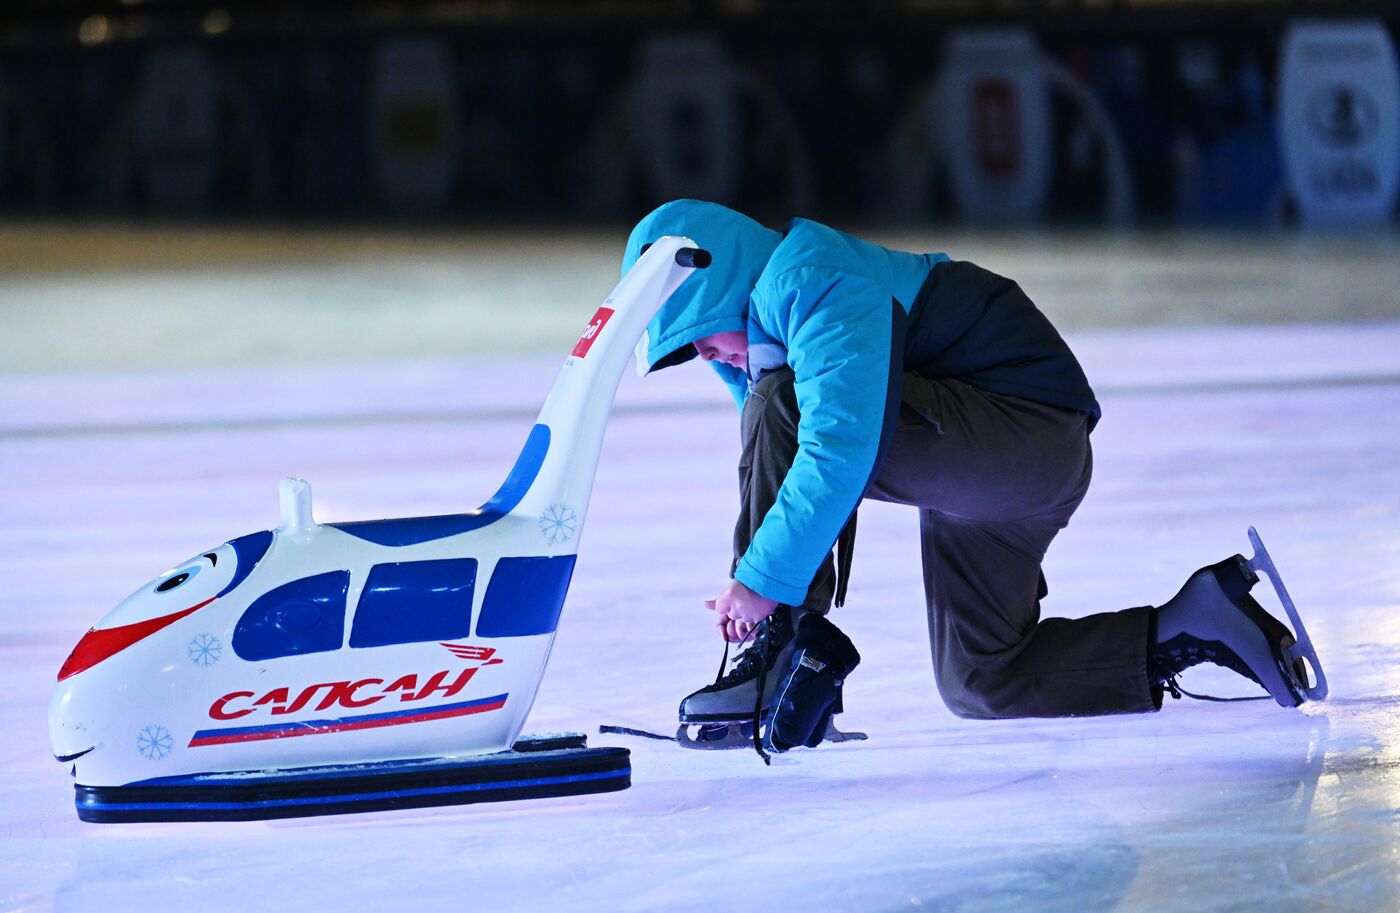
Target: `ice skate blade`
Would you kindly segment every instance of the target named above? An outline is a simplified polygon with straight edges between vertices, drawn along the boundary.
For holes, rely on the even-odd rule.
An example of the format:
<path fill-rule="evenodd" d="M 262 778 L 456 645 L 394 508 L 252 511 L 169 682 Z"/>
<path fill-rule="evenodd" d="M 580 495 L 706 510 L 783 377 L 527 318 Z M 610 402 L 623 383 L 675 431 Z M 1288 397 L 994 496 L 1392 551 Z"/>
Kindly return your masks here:
<path fill-rule="evenodd" d="M 584 748 L 582 737 L 572 740 L 545 739 L 517 743 L 516 750 L 465 758 L 438 758 L 305 768 L 282 771 L 252 771 L 159 778 L 118 786 L 75 786 L 77 814 L 82 821 L 100 823 L 263 820 L 586 794 L 626 789 L 630 784 L 630 752 L 624 748 Z"/>
<path fill-rule="evenodd" d="M 838 730 L 833 723 L 829 722 L 827 729 L 823 737 L 823 742 L 835 742 L 860 741 L 868 740 L 868 734 L 858 731 L 851 731 L 847 732 Z"/>
<path fill-rule="evenodd" d="M 748 748 L 752 747 L 752 728 L 750 723 L 722 723 L 690 724 L 682 722 L 678 727 L 675 740 L 684 748 L 700 750 L 726 750 Z"/>
<path fill-rule="evenodd" d="M 1304 666 L 1311 674 L 1312 682 L 1308 681 L 1307 675 L 1294 676 L 1298 689 L 1308 701 L 1324 701 L 1329 694 L 1327 680 L 1313 643 L 1272 559 L 1255 528 L 1251 526 L 1248 530 L 1248 536 L 1255 552 L 1247 563 L 1254 572 L 1262 572 L 1268 577 L 1292 625 L 1295 641 L 1291 646 L 1285 647 L 1284 652 L 1293 666 Z"/>
<path fill-rule="evenodd" d="M 676 740 L 683 747 L 702 750 L 721 750 L 753 748 L 753 740 L 751 722 L 733 722 L 726 724 L 709 724 L 696 727 L 696 732 L 692 734 L 690 725 L 682 723 L 677 729 Z M 838 729 L 833 722 L 829 721 L 822 739 L 823 742 L 863 741 L 868 739 L 867 733 L 856 731 L 845 732 Z"/>

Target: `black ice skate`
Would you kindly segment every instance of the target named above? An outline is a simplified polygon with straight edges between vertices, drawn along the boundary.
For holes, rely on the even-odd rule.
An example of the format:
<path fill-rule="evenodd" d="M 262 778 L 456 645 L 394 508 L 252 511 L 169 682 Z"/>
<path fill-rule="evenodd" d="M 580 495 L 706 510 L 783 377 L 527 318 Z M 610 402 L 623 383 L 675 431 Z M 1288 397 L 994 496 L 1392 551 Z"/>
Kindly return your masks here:
<path fill-rule="evenodd" d="M 793 616 L 798 611 L 786 606 L 781 606 L 756 628 L 753 643 L 737 657 L 727 673 L 722 666 L 715 682 L 688 695 L 680 704 L 676 740 L 684 747 L 702 749 L 726 749 L 751 747 L 754 743 L 754 719 L 766 714 L 771 708 L 793 651 Z M 828 722 L 822 736 L 832 741 L 866 738 L 863 733 L 843 733 Z M 833 713 L 842 712 L 839 687 Z M 764 686 L 761 701 L 758 694 L 760 677 Z"/>
<path fill-rule="evenodd" d="M 772 709 L 765 717 L 767 724 L 763 740 L 765 749 L 775 752 L 783 752 L 799 745 L 815 747 L 822 741 L 832 716 L 838 710 L 840 691 L 846 677 L 860 663 L 859 655 L 851 641 L 836 626 L 820 615 L 809 615 L 801 620 Z"/>
<path fill-rule="evenodd" d="M 1307 700 L 1323 700 L 1327 694 L 1327 683 L 1314 647 L 1266 549 L 1252 526 L 1248 532 L 1255 551 L 1251 560 L 1238 555 L 1195 572 L 1176 596 L 1156 611 L 1156 636 L 1152 659 L 1154 677 L 1175 696 L 1182 694 L 1175 680 L 1182 671 L 1202 662 L 1214 662 L 1260 684 L 1280 706 L 1295 707 Z M 1268 575 L 1293 626 L 1294 632 L 1266 612 L 1250 594 L 1261 570 Z M 1309 683 L 1309 667 L 1317 682 Z"/>

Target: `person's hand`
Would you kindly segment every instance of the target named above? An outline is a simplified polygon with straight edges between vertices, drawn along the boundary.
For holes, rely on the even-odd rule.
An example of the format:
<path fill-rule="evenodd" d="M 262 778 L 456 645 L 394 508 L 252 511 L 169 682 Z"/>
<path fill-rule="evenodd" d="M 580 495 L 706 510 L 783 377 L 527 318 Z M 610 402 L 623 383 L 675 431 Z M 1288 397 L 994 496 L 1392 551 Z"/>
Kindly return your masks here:
<path fill-rule="evenodd" d="M 716 628 L 721 637 L 731 643 L 739 642 L 749 635 L 755 626 L 774 611 L 778 603 L 755 592 L 737 580 L 732 580 L 715 599 L 705 601 L 706 607 L 716 613 Z"/>

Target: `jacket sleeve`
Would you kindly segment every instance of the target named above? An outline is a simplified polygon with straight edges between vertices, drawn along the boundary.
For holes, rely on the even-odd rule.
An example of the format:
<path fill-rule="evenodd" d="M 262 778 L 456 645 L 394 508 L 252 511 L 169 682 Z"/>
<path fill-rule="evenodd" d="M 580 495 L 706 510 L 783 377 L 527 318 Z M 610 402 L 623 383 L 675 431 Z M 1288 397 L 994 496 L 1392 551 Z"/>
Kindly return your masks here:
<path fill-rule="evenodd" d="M 784 315 L 788 361 L 794 372 L 796 397 L 800 413 L 797 454 L 777 496 L 734 571 L 735 578 L 763 596 L 788 604 L 801 604 L 819 566 L 859 502 L 874 473 L 899 404 L 904 330 L 902 309 L 875 282 L 809 266 L 783 274 L 772 313 Z"/>

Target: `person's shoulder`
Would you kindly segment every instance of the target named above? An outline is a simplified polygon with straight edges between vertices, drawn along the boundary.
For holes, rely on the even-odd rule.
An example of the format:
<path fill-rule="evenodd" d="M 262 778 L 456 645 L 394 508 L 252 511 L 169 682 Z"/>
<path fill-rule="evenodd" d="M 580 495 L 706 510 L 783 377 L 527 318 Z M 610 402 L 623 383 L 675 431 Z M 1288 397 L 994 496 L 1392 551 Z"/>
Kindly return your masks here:
<path fill-rule="evenodd" d="M 851 259 L 851 237 L 845 233 L 819 222 L 796 217 L 784 227 L 783 238 L 774 256 L 783 255 L 794 261 L 810 265 L 841 265 Z"/>
<path fill-rule="evenodd" d="M 776 248 L 759 280 L 759 287 L 785 286 L 806 281 L 823 281 L 832 276 L 863 273 L 861 261 L 850 246 L 850 236 L 826 225 L 807 219 L 797 218 L 790 221 L 783 229 L 783 238 Z"/>

